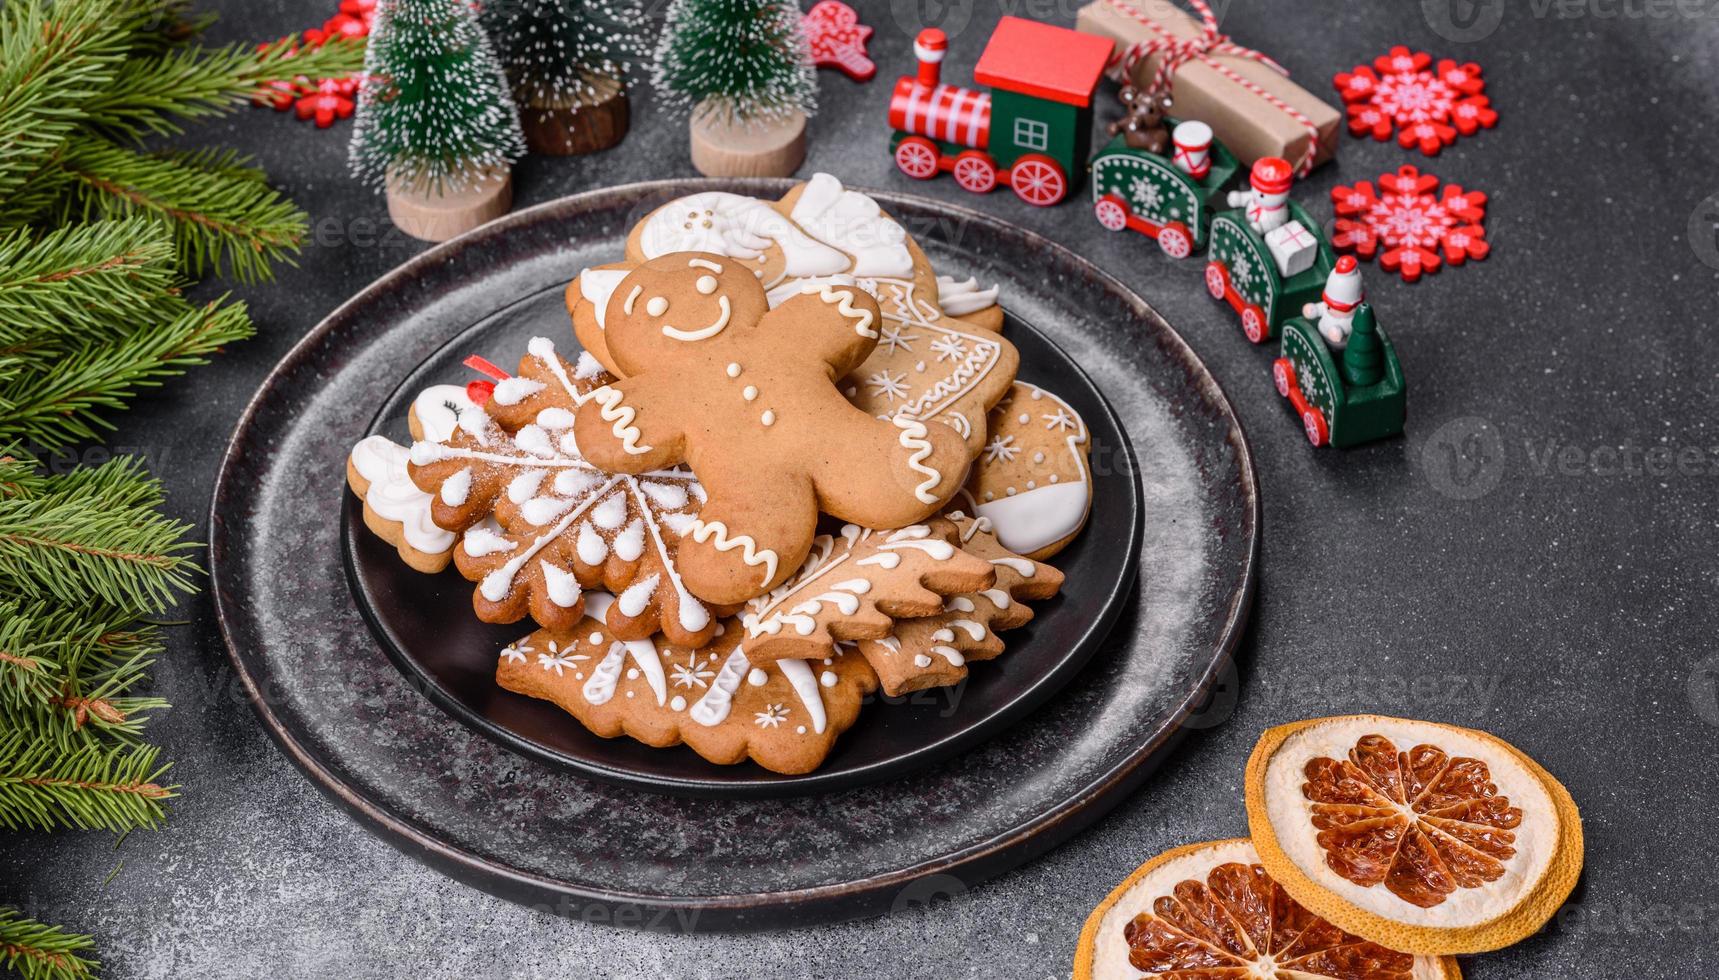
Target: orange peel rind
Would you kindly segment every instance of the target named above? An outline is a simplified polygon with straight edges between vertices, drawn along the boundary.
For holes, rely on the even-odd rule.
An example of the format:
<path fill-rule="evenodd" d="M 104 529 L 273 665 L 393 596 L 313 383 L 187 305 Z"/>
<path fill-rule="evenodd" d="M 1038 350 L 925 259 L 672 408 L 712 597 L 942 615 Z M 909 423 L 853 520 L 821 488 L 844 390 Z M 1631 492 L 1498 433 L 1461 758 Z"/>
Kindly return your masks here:
<path fill-rule="evenodd" d="M 1503 948 L 1536 932 L 1555 914 L 1578 880 L 1584 859 L 1580 814 L 1566 789 L 1540 765 L 1512 745 L 1488 733 L 1438 723 L 1371 715 L 1352 715 L 1302 721 L 1265 731 L 1250 757 L 1244 781 L 1250 835 L 1263 867 L 1302 906 L 1346 931 L 1389 948 L 1424 955 L 1472 954 Z"/>

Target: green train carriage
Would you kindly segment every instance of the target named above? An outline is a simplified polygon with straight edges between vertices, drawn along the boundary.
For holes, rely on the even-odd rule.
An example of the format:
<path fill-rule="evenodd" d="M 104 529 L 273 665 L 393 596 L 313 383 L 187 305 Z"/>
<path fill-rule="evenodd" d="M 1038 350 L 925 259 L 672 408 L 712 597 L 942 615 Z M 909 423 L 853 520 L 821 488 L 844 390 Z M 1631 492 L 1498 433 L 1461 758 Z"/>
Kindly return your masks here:
<path fill-rule="evenodd" d="M 1356 310 L 1348 343 L 1341 351 L 1333 351 L 1312 322 L 1303 317 L 1292 317 L 1282 326 L 1280 356 L 1273 362 L 1272 373 L 1277 392 L 1291 404 L 1311 445 L 1346 448 L 1402 433 L 1406 415 L 1406 384 L 1394 347 L 1383 331 L 1379 329 L 1371 306 L 1363 302 Z"/>
<path fill-rule="evenodd" d="M 1170 156 L 1127 146 L 1126 135 L 1119 133 L 1095 156 L 1091 164 L 1094 213 L 1101 226 L 1112 231 L 1131 229 L 1157 241 L 1164 253 L 1179 260 L 1205 248 L 1215 215 L 1227 207 L 1227 196 L 1244 171 L 1239 162 L 1218 140 L 1210 144 L 1210 169 L 1202 180 L 1177 167 Z M 1166 119 L 1166 125 L 1174 130 L 1178 120 Z"/>
<path fill-rule="evenodd" d="M 1305 304 L 1317 302 L 1336 261 L 1330 245 L 1309 213 L 1292 200 L 1287 204 L 1291 220 L 1299 222 L 1317 241 L 1317 255 L 1311 267 L 1291 277 L 1282 276 L 1265 238 L 1248 224 L 1245 209 L 1223 212 L 1214 219 L 1210 241 L 1211 252 L 1205 272 L 1208 291 L 1213 298 L 1228 303 L 1240 318 L 1244 333 L 1253 343 L 1263 343 L 1278 335 L 1279 326 L 1299 314 Z"/>

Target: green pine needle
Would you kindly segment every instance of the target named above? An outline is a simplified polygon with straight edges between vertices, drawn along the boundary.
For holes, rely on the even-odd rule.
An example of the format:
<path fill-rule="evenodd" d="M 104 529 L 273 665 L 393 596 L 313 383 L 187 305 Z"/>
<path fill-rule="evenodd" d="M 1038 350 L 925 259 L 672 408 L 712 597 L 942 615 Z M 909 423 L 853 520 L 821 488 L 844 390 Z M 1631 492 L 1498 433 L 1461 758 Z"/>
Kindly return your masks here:
<path fill-rule="evenodd" d="M 143 388 L 160 387 L 166 379 L 183 374 L 186 367 L 206 363 L 206 356 L 227 344 L 252 336 L 253 327 L 243 304 L 219 305 L 219 301 L 199 308 L 178 303 L 183 309 L 176 316 L 133 336 L 111 342 L 91 344 L 45 368 L 27 366 L 0 377 L 0 441 L 20 441 L 54 450 L 112 428 L 101 412 L 121 408 Z"/>
<path fill-rule="evenodd" d="M 673 0 L 657 50 L 653 84 L 670 108 L 731 122 L 769 121 L 797 112 L 812 116 L 816 108 L 817 82 L 803 30 L 799 5 L 792 0 Z"/>
<path fill-rule="evenodd" d="M 97 975 L 99 962 L 81 955 L 94 949 L 94 940 L 87 935 L 69 933 L 56 926 L 45 924 L 24 915 L 16 908 L 0 906 L 0 965 L 14 971 L 24 980 L 89 980 Z"/>
<path fill-rule="evenodd" d="M 31 599 L 49 599 L 80 605 L 95 597 L 114 606 L 130 609 L 158 609 L 170 605 L 177 594 L 191 591 L 195 564 L 185 553 L 195 547 L 184 539 L 188 527 L 157 512 L 161 489 L 134 458 L 122 457 L 88 470 L 75 490 L 0 503 L 0 592 Z"/>
<path fill-rule="evenodd" d="M 96 0 L 65 0 L 51 5 L 35 0 L 0 3 L 0 203 L 13 193 L 85 121 L 80 106 L 109 88 L 130 45 L 122 25 L 113 15 L 113 4 Z"/>
<path fill-rule="evenodd" d="M 67 345 L 116 338 L 137 329 L 146 310 L 177 287 L 172 236 L 165 223 L 145 217 L 67 226 L 37 237 L 24 229 L 0 234 L 0 352 L 46 347 L 51 352 L 65 351 Z"/>
<path fill-rule="evenodd" d="M 0 829 L 103 829 L 118 833 L 140 828 L 153 830 L 165 817 L 164 801 L 176 795 L 176 787 L 160 783 L 169 766 L 157 764 L 159 749 L 146 745 L 105 746 L 91 743 L 68 752 L 54 739 L 28 737 L 22 732 L 0 734 Z"/>
<path fill-rule="evenodd" d="M 207 272 L 231 275 L 244 282 L 272 278 L 271 264 L 289 260 L 307 235 L 308 219 L 302 211 L 261 180 L 232 173 L 237 158 L 204 166 L 186 154 L 143 154 L 96 137 L 80 137 L 67 144 L 60 165 L 77 179 L 62 216 L 71 221 L 144 214 L 165 218 L 173 224 L 178 252 L 184 271 L 199 278 Z"/>
<path fill-rule="evenodd" d="M 247 103 L 270 81 L 293 76 L 318 78 L 348 75 L 362 68 L 363 44 L 343 37 L 315 47 L 303 46 L 295 35 L 260 51 L 254 45 L 233 45 L 216 48 L 180 47 L 125 62 L 119 69 L 113 83 L 82 105 L 90 123 L 116 136 L 138 136 L 146 133 L 175 134 L 182 131 L 179 122 L 223 115 Z"/>

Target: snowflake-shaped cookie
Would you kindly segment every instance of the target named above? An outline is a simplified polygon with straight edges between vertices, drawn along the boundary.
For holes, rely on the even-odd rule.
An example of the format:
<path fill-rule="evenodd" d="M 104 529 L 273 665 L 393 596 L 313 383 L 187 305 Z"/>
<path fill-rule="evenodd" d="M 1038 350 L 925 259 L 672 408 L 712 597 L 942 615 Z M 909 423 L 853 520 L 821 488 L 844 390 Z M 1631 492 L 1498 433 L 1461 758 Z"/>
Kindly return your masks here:
<path fill-rule="evenodd" d="M 1482 128 L 1493 128 L 1499 119 L 1486 94 L 1480 66 L 1472 62 L 1461 64 L 1449 59 L 1440 60 L 1434 69 L 1430 55 L 1397 45 L 1389 54 L 1376 58 L 1372 66 L 1363 65 L 1335 76 L 1334 82 L 1347 106 L 1350 130 L 1356 135 L 1371 135 L 1379 141 L 1389 140 L 1394 132 L 1402 148 L 1418 148 L 1427 156 L 1434 156 L 1461 136 L 1472 136 Z"/>
<path fill-rule="evenodd" d="M 1490 254 L 1483 223 L 1487 194 L 1447 184 L 1440 190 L 1440 179 L 1407 164 L 1394 173 L 1380 176 L 1377 189 L 1371 181 L 1336 187 L 1332 192 L 1336 213 L 1334 247 L 1368 260 L 1380 251 L 1380 265 L 1388 271 L 1399 271 L 1406 282 L 1416 282 L 1423 273 L 1436 273 L 1444 262 L 1459 266 L 1469 259 L 1483 260 Z"/>

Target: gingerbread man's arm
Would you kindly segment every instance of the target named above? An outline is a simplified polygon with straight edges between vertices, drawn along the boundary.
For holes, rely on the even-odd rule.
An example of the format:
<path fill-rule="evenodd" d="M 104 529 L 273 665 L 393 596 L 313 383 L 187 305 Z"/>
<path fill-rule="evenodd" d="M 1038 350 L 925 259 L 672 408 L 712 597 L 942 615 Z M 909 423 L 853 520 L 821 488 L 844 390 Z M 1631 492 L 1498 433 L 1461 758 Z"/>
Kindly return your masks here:
<path fill-rule="evenodd" d="M 673 466 L 683 461 L 685 451 L 682 425 L 668 411 L 676 401 L 663 376 L 642 375 L 615 382 L 592 391 L 577 413 L 574 432 L 581 454 L 594 465 L 610 472 L 639 473 Z"/>
<path fill-rule="evenodd" d="M 830 281 L 807 283 L 799 293 L 768 312 L 760 322 L 760 329 L 767 335 L 778 330 L 794 339 L 794 348 L 831 366 L 831 378 L 841 378 L 859 366 L 872 352 L 878 339 L 881 314 L 875 299 L 857 285 L 842 281 L 848 277 L 832 277 Z"/>

